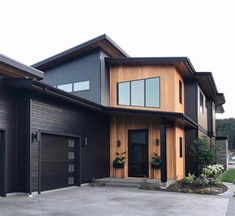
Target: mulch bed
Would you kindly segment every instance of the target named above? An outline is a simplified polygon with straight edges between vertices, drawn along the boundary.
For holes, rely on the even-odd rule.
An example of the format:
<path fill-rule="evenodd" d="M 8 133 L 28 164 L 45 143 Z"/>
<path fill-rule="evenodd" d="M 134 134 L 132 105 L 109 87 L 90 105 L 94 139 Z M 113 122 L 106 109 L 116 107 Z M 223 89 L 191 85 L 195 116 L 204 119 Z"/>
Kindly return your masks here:
<path fill-rule="evenodd" d="M 193 184 L 190 185 L 182 183 L 177 187 L 176 183 L 167 188 L 167 191 L 175 192 L 192 193 L 202 194 L 215 195 L 223 193 L 227 191 L 229 189 L 224 184 L 218 185 L 213 185 L 201 186 Z"/>

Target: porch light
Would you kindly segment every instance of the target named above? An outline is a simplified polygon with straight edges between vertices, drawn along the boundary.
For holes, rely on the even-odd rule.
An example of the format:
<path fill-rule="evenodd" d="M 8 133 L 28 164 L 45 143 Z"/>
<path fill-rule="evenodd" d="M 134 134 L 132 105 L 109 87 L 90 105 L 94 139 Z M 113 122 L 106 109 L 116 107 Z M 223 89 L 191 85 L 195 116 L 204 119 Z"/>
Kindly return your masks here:
<path fill-rule="evenodd" d="M 160 143 L 159 139 L 157 137 L 156 142 L 157 147 Z"/>
<path fill-rule="evenodd" d="M 121 141 L 119 140 L 117 140 L 117 147 L 120 147 L 121 145 Z"/>

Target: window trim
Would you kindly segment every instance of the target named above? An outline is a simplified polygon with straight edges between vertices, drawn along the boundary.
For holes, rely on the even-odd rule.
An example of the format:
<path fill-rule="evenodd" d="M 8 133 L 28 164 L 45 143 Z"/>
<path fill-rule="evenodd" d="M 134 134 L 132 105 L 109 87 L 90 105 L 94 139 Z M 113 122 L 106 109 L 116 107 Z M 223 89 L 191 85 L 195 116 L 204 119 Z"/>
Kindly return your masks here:
<path fill-rule="evenodd" d="M 161 106 L 161 80 L 160 76 L 156 76 L 158 77 L 152 77 L 137 79 L 124 81 L 118 82 L 116 84 L 116 89 L 117 105 L 119 106 L 134 107 L 138 107 L 155 108 L 160 108 Z M 159 80 L 159 106 L 146 106 L 146 80 L 151 79 L 155 79 L 153 78 L 158 78 Z M 144 80 L 144 106 L 136 105 L 131 105 L 131 82 L 134 81 L 141 81 L 139 80 Z M 119 104 L 119 84 L 122 83 L 126 83 L 128 82 L 130 83 L 129 87 L 129 91 L 130 97 L 129 105 L 125 105 Z"/>

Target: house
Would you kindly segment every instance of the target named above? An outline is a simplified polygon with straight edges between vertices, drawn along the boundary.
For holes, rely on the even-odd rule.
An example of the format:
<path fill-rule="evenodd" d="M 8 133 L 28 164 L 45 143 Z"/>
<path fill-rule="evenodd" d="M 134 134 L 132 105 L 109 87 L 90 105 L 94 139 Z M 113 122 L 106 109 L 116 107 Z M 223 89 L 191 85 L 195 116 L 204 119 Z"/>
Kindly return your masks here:
<path fill-rule="evenodd" d="M 211 144 L 215 144 L 216 137 L 215 128 L 215 113 L 223 113 L 224 95 L 218 92 L 212 73 L 208 72 L 196 72 L 188 57 L 134 58 L 130 57 L 105 34 L 96 38 L 37 63 L 29 67 L 2 55 L 0 57 L 0 195 L 5 196 L 9 193 L 16 192 L 32 193 L 86 183 L 94 178 L 113 177 L 130 178 L 146 177 L 166 182 L 177 179 L 182 179 L 187 172 L 195 170 L 195 165 L 189 153 L 192 142 L 199 137 L 206 136 Z M 116 152 L 125 154 L 125 163 L 123 169 L 113 169 L 113 162 L 116 157 Z M 151 169 L 150 161 L 155 152 L 161 156 L 161 169 Z"/>

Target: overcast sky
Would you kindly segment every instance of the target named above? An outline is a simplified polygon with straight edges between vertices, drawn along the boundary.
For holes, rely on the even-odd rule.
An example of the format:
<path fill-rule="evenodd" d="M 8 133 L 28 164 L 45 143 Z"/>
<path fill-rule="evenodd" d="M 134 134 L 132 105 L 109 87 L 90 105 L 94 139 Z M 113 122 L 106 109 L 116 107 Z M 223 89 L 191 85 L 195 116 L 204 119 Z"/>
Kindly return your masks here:
<path fill-rule="evenodd" d="M 227 103 L 224 106 L 226 112 L 222 115 L 217 115 L 218 118 L 231 117 L 235 117 L 235 74 L 235 1 L 231 0 L 184 0 L 152 0 L 133 1 L 129 0 L 102 0 L 86 0 L 82 1 L 76 0 L 0 0 L 0 52 L 23 63 L 30 65 L 95 37 L 105 33 L 110 37 L 128 53 L 131 57 L 143 57 L 188 56 L 197 71 L 212 71 L 219 91 L 225 93 Z"/>

